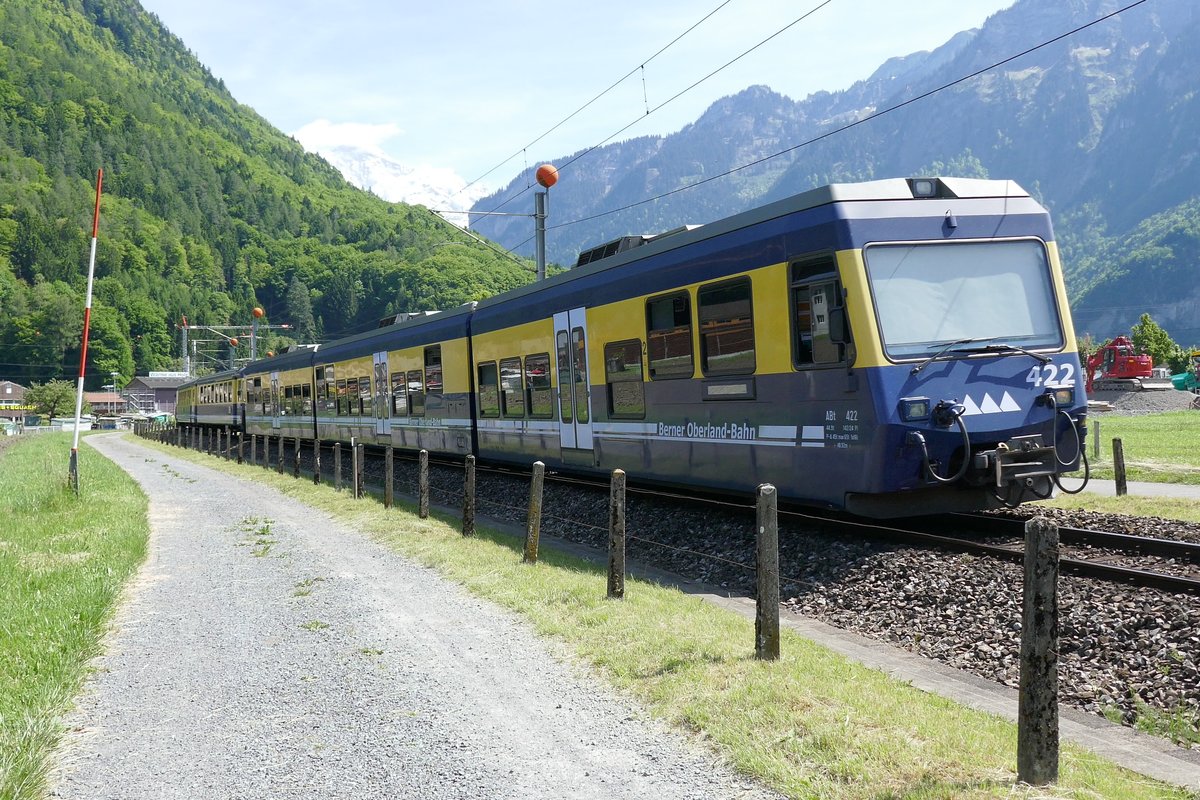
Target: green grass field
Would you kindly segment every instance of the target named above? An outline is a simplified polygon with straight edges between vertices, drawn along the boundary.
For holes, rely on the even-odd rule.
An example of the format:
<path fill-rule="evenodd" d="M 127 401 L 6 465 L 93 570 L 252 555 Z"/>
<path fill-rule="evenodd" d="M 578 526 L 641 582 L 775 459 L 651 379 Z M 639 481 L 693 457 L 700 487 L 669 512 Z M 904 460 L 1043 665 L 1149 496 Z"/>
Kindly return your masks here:
<path fill-rule="evenodd" d="M 1089 424 L 1100 423 L 1100 457 L 1093 457 L 1095 442 L 1089 440 L 1087 446 L 1094 477 L 1113 479 L 1113 438 L 1121 438 L 1128 480 L 1188 484 L 1200 484 L 1200 413 L 1193 411 L 1178 411 L 1168 413 L 1140 416 L 1093 415 Z M 1093 437 L 1093 430 L 1089 428 L 1089 437 Z"/>
<path fill-rule="evenodd" d="M 146 498 L 127 475 L 86 445 L 80 446 L 80 497 L 69 489 L 66 481 L 71 440 L 67 434 L 41 434 L 21 438 L 0 451 L 0 636 L 0 799 L 17 800 L 43 797 L 47 759 L 62 734 L 61 718 L 80 688 L 88 660 L 96 654 L 115 601 L 125 582 L 145 557 L 148 531 Z"/>

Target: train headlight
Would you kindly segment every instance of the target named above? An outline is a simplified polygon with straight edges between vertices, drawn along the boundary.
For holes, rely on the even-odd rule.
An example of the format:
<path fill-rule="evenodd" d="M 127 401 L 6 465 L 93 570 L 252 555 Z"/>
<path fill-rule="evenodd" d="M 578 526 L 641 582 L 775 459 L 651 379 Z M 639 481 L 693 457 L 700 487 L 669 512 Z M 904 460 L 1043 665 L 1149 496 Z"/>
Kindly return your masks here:
<path fill-rule="evenodd" d="M 900 401 L 900 416 L 903 421 L 909 422 L 929 419 L 931 411 L 931 404 L 929 398 L 902 398 Z"/>
<path fill-rule="evenodd" d="M 914 197 L 923 198 L 931 198 L 937 196 L 937 182 L 935 179 L 923 178 L 915 178 L 911 180 L 911 189 Z"/>
<path fill-rule="evenodd" d="M 1047 394 L 1053 398 L 1055 408 L 1068 408 L 1074 405 L 1074 388 L 1056 388 L 1048 391 Z"/>

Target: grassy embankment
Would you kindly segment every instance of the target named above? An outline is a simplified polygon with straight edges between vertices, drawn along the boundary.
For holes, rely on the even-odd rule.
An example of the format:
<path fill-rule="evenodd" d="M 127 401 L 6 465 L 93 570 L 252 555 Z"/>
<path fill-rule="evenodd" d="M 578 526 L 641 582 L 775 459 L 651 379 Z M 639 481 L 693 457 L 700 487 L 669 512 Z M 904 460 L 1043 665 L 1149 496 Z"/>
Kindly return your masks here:
<path fill-rule="evenodd" d="M 40 434 L 9 443 L 0 452 L 0 614 L 0 797 L 18 799 L 43 797 L 47 758 L 62 734 L 61 716 L 78 692 L 89 660 L 96 654 L 115 600 L 125 582 L 145 557 L 148 529 L 146 498 L 128 476 L 89 447 L 80 447 L 80 497 L 69 490 L 66 479 L 71 440 L 67 434 Z"/>
<path fill-rule="evenodd" d="M 1128 480 L 1188 484 L 1200 484 L 1200 414 L 1195 411 L 1178 411 L 1166 413 L 1138 416 L 1093 415 L 1089 422 L 1088 454 L 1092 461 L 1092 473 L 1098 478 L 1113 479 L 1112 439 L 1121 438 Z M 1097 420 L 1100 424 L 1100 458 L 1093 458 L 1095 443 L 1089 439 L 1093 433 L 1092 427 Z"/>
<path fill-rule="evenodd" d="M 1039 790 L 1015 784 L 1016 726 L 990 715 L 973 711 L 856 664 L 785 630 L 780 662 L 766 663 L 753 659 L 754 623 L 671 588 L 630 579 L 625 601 L 606 600 L 604 567 L 546 551 L 536 568 L 521 564 L 521 542 L 483 528 L 473 540 L 459 536 L 455 519 L 418 519 L 410 506 L 386 511 L 379 503 L 356 501 L 325 486 L 170 448 L 169 452 L 272 486 L 294 498 L 328 512 L 410 558 L 430 566 L 479 595 L 523 615 L 539 633 L 552 638 L 616 686 L 642 701 L 654 714 L 700 736 L 740 770 L 792 798 L 1183 798 L 1191 795 L 1121 769 L 1075 746 L 1063 746 L 1060 784 Z"/>

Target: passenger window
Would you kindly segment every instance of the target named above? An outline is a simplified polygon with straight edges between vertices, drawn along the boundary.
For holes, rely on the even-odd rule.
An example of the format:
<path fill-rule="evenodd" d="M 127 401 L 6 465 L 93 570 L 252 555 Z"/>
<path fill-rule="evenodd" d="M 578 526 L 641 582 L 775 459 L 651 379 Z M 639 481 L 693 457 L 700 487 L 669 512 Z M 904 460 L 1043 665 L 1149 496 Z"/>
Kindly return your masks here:
<path fill-rule="evenodd" d="M 406 416 L 408 412 L 407 390 L 404 372 L 396 372 L 391 374 L 392 398 L 392 406 L 393 416 L 397 417 Z"/>
<path fill-rule="evenodd" d="M 425 408 L 423 375 L 421 370 L 412 370 L 407 373 L 408 387 L 408 395 L 410 414 L 414 416 L 424 416 Z"/>
<path fill-rule="evenodd" d="M 349 416 L 359 416 L 359 378 L 351 378 L 346 380 L 346 398 Z"/>
<path fill-rule="evenodd" d="M 576 418 L 578 422 L 585 424 L 589 421 L 589 392 L 590 386 L 586 366 L 586 341 L 582 328 L 576 327 L 572 329 L 572 339 L 573 363 L 572 368 L 575 384 L 574 392 Z"/>
<path fill-rule="evenodd" d="M 573 385 L 571 379 L 571 352 L 566 331 L 560 331 L 557 336 L 556 346 L 557 352 L 559 399 L 560 415 L 561 421 L 565 423 L 573 421 L 572 411 L 573 407 L 572 398 Z"/>
<path fill-rule="evenodd" d="M 606 345 L 604 353 L 606 381 L 608 390 L 609 416 L 615 418 L 645 418 L 645 406 L 640 339 Z"/>
<path fill-rule="evenodd" d="M 370 377 L 365 377 L 358 378 L 359 388 L 359 411 L 362 416 L 374 416 L 372 389 Z"/>
<path fill-rule="evenodd" d="M 347 383 L 345 379 L 340 379 L 336 381 L 337 405 L 337 416 L 345 416 L 349 414 L 349 410 L 347 400 Z"/>
<path fill-rule="evenodd" d="M 704 374 L 709 376 L 749 374 L 755 371 L 755 347 L 751 300 L 751 283 L 749 277 L 728 282 L 700 287 L 697 296 L 702 368 Z"/>
<path fill-rule="evenodd" d="M 440 345 L 425 347 L 424 355 L 425 367 L 425 392 L 429 395 L 440 395 L 443 391 L 443 382 L 441 352 Z"/>
<path fill-rule="evenodd" d="M 519 358 L 502 359 L 499 363 L 501 390 L 501 411 L 505 417 L 525 417 L 525 394 L 523 384 L 521 362 Z"/>
<path fill-rule="evenodd" d="M 526 401 L 530 416 L 536 418 L 553 418 L 553 397 L 550 372 L 550 358 L 548 353 L 534 355 L 530 355 L 525 358 L 525 379 Z"/>
<path fill-rule="evenodd" d="M 479 411 L 480 417 L 498 417 L 500 413 L 499 396 L 499 382 L 496 362 L 488 362 L 477 365 L 478 383 Z"/>
<path fill-rule="evenodd" d="M 821 258 L 792 264 L 790 294 L 792 322 L 793 360 L 796 367 L 840 363 L 846 361 L 848 342 L 848 330 L 836 331 L 836 327 L 845 325 L 845 312 L 840 282 L 837 277 L 836 266 L 831 258 Z"/>
<path fill-rule="evenodd" d="M 311 416 L 313 411 L 312 394 L 312 386 L 306 383 L 301 386 L 302 398 L 302 413 L 307 416 Z"/>
<path fill-rule="evenodd" d="M 293 386 L 284 387 L 283 394 L 284 399 L 282 413 L 285 415 L 289 415 L 294 413 L 292 397 L 293 397 Z"/>
<path fill-rule="evenodd" d="M 684 292 L 648 301 L 646 306 L 648 363 L 650 377 L 654 379 L 677 378 L 690 378 L 694 373 L 690 301 L 688 293 Z"/>

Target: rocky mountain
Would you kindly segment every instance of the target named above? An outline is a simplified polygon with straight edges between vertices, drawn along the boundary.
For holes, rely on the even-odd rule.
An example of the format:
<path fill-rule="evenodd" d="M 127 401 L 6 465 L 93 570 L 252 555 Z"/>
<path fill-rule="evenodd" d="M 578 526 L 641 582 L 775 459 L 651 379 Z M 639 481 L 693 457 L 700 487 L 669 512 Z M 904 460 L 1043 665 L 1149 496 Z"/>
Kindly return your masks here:
<path fill-rule="evenodd" d="M 541 154 L 537 160 L 559 164 L 561 179 L 551 192 L 550 259 L 569 266 L 580 249 L 627 234 L 661 231 L 686 223 L 702 223 L 828 182 L 935 173 L 1012 178 L 1036 194 L 1054 213 L 1078 330 L 1102 337 L 1126 329 L 1147 311 L 1182 344 L 1200 342 L 1200 324 L 1195 315 L 1200 289 L 1193 275 L 1200 252 L 1195 210 L 1200 193 L 1200 142 L 1195 133 L 1200 116 L 1194 77 L 1200 73 L 1200 5 L 1182 0 L 1143 3 L 1081 30 L 1075 30 L 1122 7 L 1113 0 L 1020 0 L 975 30 L 962 32 L 937 49 L 888 60 L 869 78 L 837 93 L 819 92 L 797 101 L 758 85 L 715 102 L 697 121 L 672 134 L 613 143 L 584 156 Z M 493 216 L 475 223 L 476 230 L 511 247 L 529 238 L 528 221 Z M 474 210 L 489 210 L 503 203 L 532 205 L 522 194 L 531 178 L 523 173 L 502 191 L 480 201 Z"/>

